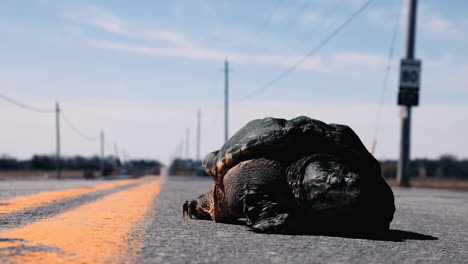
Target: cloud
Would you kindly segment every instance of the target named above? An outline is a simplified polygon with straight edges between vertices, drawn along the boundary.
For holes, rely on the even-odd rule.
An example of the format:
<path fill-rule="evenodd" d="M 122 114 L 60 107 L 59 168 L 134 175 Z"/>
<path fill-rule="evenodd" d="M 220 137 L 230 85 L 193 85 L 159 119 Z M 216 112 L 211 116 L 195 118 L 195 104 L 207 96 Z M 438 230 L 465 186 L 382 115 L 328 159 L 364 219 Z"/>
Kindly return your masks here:
<path fill-rule="evenodd" d="M 149 27 L 135 22 L 129 21 L 112 13 L 105 9 L 93 6 L 85 7 L 87 8 L 64 12 L 64 16 L 67 18 L 77 22 L 82 23 L 96 27 L 102 30 L 121 35 L 132 38 L 147 40 L 155 40 L 164 41 L 171 44 L 185 47 L 192 46 L 195 44 L 186 39 L 186 37 L 180 33 L 161 29 L 156 27 Z"/>
<path fill-rule="evenodd" d="M 465 32 L 468 25 L 468 19 L 464 17 L 450 17 L 442 13 L 441 11 L 426 3 L 422 3 L 418 5 L 417 16 L 417 34 L 421 34 L 433 38 L 446 38 L 458 40 L 467 40 Z M 407 22 L 408 5 L 406 0 L 402 0 L 403 4 L 399 10 L 392 8 L 381 8 L 377 7 L 369 9 L 366 16 L 372 25 L 380 27 L 393 27 L 394 23 L 388 23 L 388 21 L 394 21 L 400 11 L 400 20 L 399 25 L 405 29 Z"/>
<path fill-rule="evenodd" d="M 230 49 L 214 48 L 212 44 L 206 45 L 198 43 L 183 33 L 167 29 L 163 29 L 142 24 L 137 22 L 124 19 L 102 8 L 91 7 L 86 9 L 66 13 L 65 16 L 76 22 L 86 24 L 127 38 L 124 39 L 98 39 L 84 36 L 85 41 L 92 46 L 110 50 L 155 56 L 186 58 L 200 60 L 221 61 L 227 58 L 234 63 L 241 64 L 278 66 L 286 69 L 301 59 L 302 55 L 297 54 L 293 51 L 283 52 L 254 53 L 236 50 L 234 45 Z M 387 58 L 385 54 L 343 50 L 323 55 L 311 57 L 297 68 L 301 70 L 317 72 L 338 73 L 342 76 L 346 75 L 356 78 L 368 77 L 371 75 L 382 74 L 387 64 Z M 463 91 L 467 73 L 467 64 L 458 64 L 452 61 L 430 59 L 430 56 L 422 56 L 426 58 L 423 63 L 423 85 L 426 93 L 431 91 L 435 92 L 440 87 L 444 87 L 451 83 L 448 89 L 455 91 Z M 447 20 L 427 6 L 422 5 L 421 9 L 422 17 L 422 27 L 431 27 L 434 33 L 446 34 L 450 31 L 459 29 L 452 29 L 453 22 Z M 375 23 L 389 24 L 387 20 L 397 12 L 404 14 L 404 10 L 374 8 L 369 12 L 374 14 Z M 396 55 L 392 62 L 393 76 L 397 76 L 398 60 Z M 242 30 L 238 30 L 237 35 L 241 39 L 240 44 L 249 38 L 249 34 L 242 35 Z M 147 40 L 161 40 L 165 43 L 156 43 Z M 316 15 L 316 22 L 320 22 L 320 15 Z"/>
<path fill-rule="evenodd" d="M 310 25 L 317 25 L 321 26 L 328 27 L 336 26 L 340 21 L 338 18 L 330 16 L 326 16 L 321 12 L 313 11 L 310 11 L 303 13 L 300 18 L 300 20 L 303 24 Z"/>
<path fill-rule="evenodd" d="M 402 5 L 402 9 L 393 8 L 393 9 L 386 8 L 382 8 L 374 7 L 369 9 L 365 14 L 365 15 L 368 20 L 370 24 L 379 27 L 394 27 L 395 19 L 400 16 L 399 26 L 403 28 L 403 22 L 405 21 L 406 17 L 403 15 L 407 13 L 406 10 L 407 10 L 406 5 Z M 406 1 L 400 0 L 404 3 Z"/>
<path fill-rule="evenodd" d="M 463 96 L 468 96 L 468 64 L 455 63 L 453 55 L 449 54 L 441 58 L 435 60 L 433 59 L 423 60 L 422 69 L 422 77 L 421 84 L 423 91 L 436 94 L 451 94 L 458 97 Z"/>
<path fill-rule="evenodd" d="M 421 5 L 420 14 L 421 31 L 431 36 L 438 37 L 447 38 L 459 40 L 467 40 L 466 35 L 466 29 L 468 26 L 468 20 L 464 17 L 448 17 L 443 14 L 439 11 L 428 5 Z"/>
<path fill-rule="evenodd" d="M 247 53 L 215 50 L 206 48 L 197 47 L 183 48 L 177 47 L 165 48 L 142 45 L 130 44 L 112 41 L 100 41 L 92 40 L 89 44 L 102 48 L 121 51 L 131 52 L 149 55 L 160 56 L 180 57 L 185 58 L 222 61 L 227 58 L 233 62 L 244 64 L 254 64 L 273 65 L 277 66 L 288 67 L 298 61 L 302 57 L 293 55 L 271 55 L 267 54 L 263 55 L 251 55 Z M 303 70 L 324 71 L 321 58 L 316 57 L 309 59 L 298 68 L 305 69 Z"/>
<path fill-rule="evenodd" d="M 65 11 L 63 15 L 67 18 L 76 21 L 97 27 L 102 29 L 108 31 L 115 33 L 123 33 L 127 32 L 123 29 L 128 23 L 127 21 L 121 18 L 116 16 L 104 9 L 96 7 L 89 6 L 81 10 Z"/>
<path fill-rule="evenodd" d="M 244 52 L 238 52 L 219 50 L 208 48 L 198 44 L 191 40 L 181 33 L 169 30 L 157 29 L 126 20 L 113 14 L 105 9 L 94 7 L 89 7 L 83 10 L 65 12 L 64 16 L 74 21 L 87 24 L 112 33 L 131 38 L 133 43 L 126 41 L 118 41 L 100 40 L 87 38 L 88 43 L 94 46 L 106 49 L 138 53 L 142 54 L 158 56 L 167 56 L 208 60 L 223 60 L 227 58 L 231 61 L 244 64 L 258 64 L 288 67 L 298 61 L 301 57 L 297 55 L 288 55 L 252 54 Z M 308 59 L 300 68 L 306 70 L 323 71 L 321 59 L 317 57 Z M 138 39 L 149 40 L 163 40 L 170 44 L 162 46 L 153 44 L 134 44 Z"/>
<path fill-rule="evenodd" d="M 281 42 L 274 36 L 266 34 L 262 34 L 260 38 L 255 38 L 255 41 L 252 41 L 256 32 L 252 31 L 248 31 L 242 28 L 233 26 L 223 25 L 221 28 L 219 25 L 215 25 L 215 29 L 207 31 L 205 36 L 202 38 L 210 40 L 208 46 L 215 48 L 224 49 L 244 49 L 266 51 L 272 51 L 270 50 L 281 51 L 285 49 L 285 48 Z"/>
<path fill-rule="evenodd" d="M 349 67 L 354 67 L 358 65 L 366 67 L 373 67 L 382 68 L 387 63 L 387 59 L 385 56 L 378 54 L 365 53 L 353 52 L 339 52 L 331 54 L 330 59 L 331 63 L 335 65 Z"/>
<path fill-rule="evenodd" d="M 132 52 L 137 53 L 156 56 L 168 56 L 208 60 L 216 60 L 221 61 L 228 57 L 230 61 L 243 64 L 255 64 L 272 65 L 285 67 L 289 67 L 298 61 L 303 57 L 298 55 L 285 55 L 257 54 L 251 55 L 246 53 L 215 50 L 204 48 L 196 48 L 192 47 L 188 48 L 164 48 L 142 45 L 130 44 L 112 41 L 100 41 L 92 40 L 89 44 L 102 48 L 120 51 Z M 376 69 L 382 69 L 387 64 L 387 58 L 380 54 L 357 52 L 337 52 L 326 56 L 312 57 L 297 68 L 304 70 L 323 72 L 328 71 L 337 67 L 352 68 L 360 67 L 365 72 L 369 68 Z"/>
<path fill-rule="evenodd" d="M 345 1 L 339 0 L 306 0 L 312 2 L 312 4 L 316 5 L 317 6 L 327 7 L 328 6 L 335 6 L 338 4 L 342 7 L 344 6 L 357 7 L 362 5 L 366 0 L 349 0 Z"/>
<path fill-rule="evenodd" d="M 364 4 L 365 0 L 349 0 L 345 1 L 337 0 L 309 0 L 310 3 L 311 4 L 305 7 L 310 7 L 311 11 L 301 10 L 300 20 L 303 24 L 308 25 L 313 25 L 325 27 L 334 27 L 341 23 L 345 21 L 350 12 L 352 12 Z M 345 15 L 341 12 L 345 9 L 344 13 Z"/>
<path fill-rule="evenodd" d="M 425 24 L 426 28 L 427 29 L 431 32 L 436 33 L 442 33 L 446 31 L 450 28 L 450 22 L 440 17 L 435 17 L 437 18 L 434 18 Z"/>
<path fill-rule="evenodd" d="M 243 64 L 271 65 L 287 68 L 298 62 L 304 56 L 295 54 L 278 52 L 272 53 L 252 53 L 210 48 L 195 42 L 180 32 L 164 29 L 157 29 L 121 18 L 104 9 L 96 7 L 89 7 L 84 9 L 80 9 L 65 13 L 66 17 L 80 23 L 84 23 L 112 33 L 128 37 L 130 40 L 108 40 L 87 38 L 87 42 L 93 46 L 105 49 L 156 56 L 162 56 L 221 61 L 227 58 L 233 62 Z M 335 68 L 354 68 L 359 67 L 365 70 L 369 68 L 384 67 L 386 60 L 382 55 L 358 52 L 337 52 L 326 57 L 322 56 L 317 56 L 309 58 L 302 64 L 297 67 L 303 70 L 321 72 L 325 72 Z M 336 19 L 324 18 L 319 12 L 309 12 L 304 15 L 310 22 L 331 24 L 335 23 Z M 250 39 L 250 35 L 239 30 L 233 30 L 240 39 Z M 156 43 L 141 42 L 141 40 L 165 40 L 169 45 L 163 45 Z"/>

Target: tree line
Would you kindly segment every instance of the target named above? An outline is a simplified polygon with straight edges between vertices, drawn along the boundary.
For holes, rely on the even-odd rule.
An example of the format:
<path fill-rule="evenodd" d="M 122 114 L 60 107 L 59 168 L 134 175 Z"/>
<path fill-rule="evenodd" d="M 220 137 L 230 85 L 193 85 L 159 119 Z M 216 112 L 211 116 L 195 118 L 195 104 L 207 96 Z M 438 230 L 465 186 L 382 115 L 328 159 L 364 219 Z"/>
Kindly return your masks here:
<path fill-rule="evenodd" d="M 54 155 L 33 155 L 31 159 L 25 159 L 21 160 L 3 154 L 0 158 L 0 170 L 56 170 L 56 159 Z M 100 169 L 100 157 L 98 156 L 87 157 L 76 155 L 77 156 L 65 157 L 60 158 L 60 167 L 65 170 L 87 170 L 91 171 Z M 124 165 L 119 159 L 114 156 L 107 156 L 104 160 L 104 170 L 112 170 L 123 167 L 128 168 L 144 168 L 155 167 L 159 168 L 162 164 L 156 160 L 148 160 L 138 159 L 126 161 Z"/>
<path fill-rule="evenodd" d="M 410 165 L 410 176 L 414 178 L 416 177 L 437 178 L 445 178 L 468 179 L 468 159 L 459 159 L 452 155 L 443 155 L 438 159 L 417 159 L 411 160 Z M 397 161 L 393 160 L 388 160 L 384 161 L 381 161 L 382 176 L 385 178 L 395 178 L 397 173 Z"/>

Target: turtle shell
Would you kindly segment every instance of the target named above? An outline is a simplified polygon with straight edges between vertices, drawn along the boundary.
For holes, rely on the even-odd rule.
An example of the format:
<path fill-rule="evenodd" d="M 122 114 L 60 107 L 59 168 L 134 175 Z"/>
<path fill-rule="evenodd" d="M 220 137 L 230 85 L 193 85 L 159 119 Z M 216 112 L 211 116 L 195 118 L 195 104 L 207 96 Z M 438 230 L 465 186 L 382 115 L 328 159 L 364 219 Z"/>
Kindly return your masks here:
<path fill-rule="evenodd" d="M 243 161 L 258 158 L 267 158 L 279 161 L 286 166 L 307 155 L 316 154 L 325 154 L 338 156 L 349 163 L 353 167 L 365 174 L 374 173 L 380 173 L 380 167 L 378 163 L 367 150 L 352 129 L 345 125 L 329 124 L 304 116 L 300 116 L 290 120 L 281 119 L 269 117 L 250 121 L 236 133 L 223 145 L 221 149 L 208 154 L 203 161 L 203 168 L 217 180 L 221 179 L 228 170 Z"/>

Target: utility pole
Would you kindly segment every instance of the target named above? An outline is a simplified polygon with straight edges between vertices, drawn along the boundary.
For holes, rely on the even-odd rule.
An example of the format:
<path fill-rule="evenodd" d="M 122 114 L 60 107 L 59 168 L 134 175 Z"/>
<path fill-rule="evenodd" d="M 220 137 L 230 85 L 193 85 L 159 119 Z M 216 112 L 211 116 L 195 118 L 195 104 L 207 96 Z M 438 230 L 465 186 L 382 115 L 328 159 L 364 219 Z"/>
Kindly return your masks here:
<path fill-rule="evenodd" d="M 60 111 L 59 104 L 60 103 L 56 102 L 56 147 L 56 177 L 57 179 L 61 179 L 61 166 L 60 161 L 61 157 L 60 152 Z"/>
<path fill-rule="evenodd" d="M 124 166 L 126 162 L 125 148 L 124 150 L 122 147 L 121 151 L 122 161 L 122 166 Z"/>
<path fill-rule="evenodd" d="M 178 151 L 178 157 L 181 159 L 185 158 L 183 157 L 184 143 L 184 139 L 182 138 L 179 144 Z"/>
<path fill-rule="evenodd" d="M 400 153 L 397 171 L 397 180 L 399 186 L 410 187 L 410 152 L 411 114 L 411 107 L 419 105 L 419 97 L 420 75 L 421 61 L 414 58 L 416 27 L 417 0 L 409 0 L 407 37 L 406 44 L 406 58 L 401 60 L 400 73 L 400 86 L 398 98 L 398 104 L 401 105 L 401 130 Z"/>
<path fill-rule="evenodd" d="M 197 116 L 197 134 L 196 151 L 196 161 L 199 161 L 200 159 L 200 152 L 201 134 L 201 111 L 202 110 L 198 109 Z"/>
<path fill-rule="evenodd" d="M 225 142 L 227 142 L 228 138 L 228 99 L 229 81 L 229 65 L 227 60 L 225 60 L 224 68 L 225 80 Z"/>
<path fill-rule="evenodd" d="M 100 136 L 100 168 L 101 176 L 104 176 L 104 133 L 101 129 Z"/>
<path fill-rule="evenodd" d="M 185 159 L 189 159 L 189 140 L 190 130 L 188 127 L 186 130 L 185 150 Z"/>
<path fill-rule="evenodd" d="M 131 158 L 127 151 L 126 151 L 123 147 L 121 151 L 122 151 L 123 160 L 123 164 L 128 165 L 127 163 L 131 160 Z"/>
<path fill-rule="evenodd" d="M 114 142 L 114 151 L 115 159 L 114 157 L 115 162 L 115 166 L 118 166 L 119 158 L 119 154 L 117 142 Z"/>

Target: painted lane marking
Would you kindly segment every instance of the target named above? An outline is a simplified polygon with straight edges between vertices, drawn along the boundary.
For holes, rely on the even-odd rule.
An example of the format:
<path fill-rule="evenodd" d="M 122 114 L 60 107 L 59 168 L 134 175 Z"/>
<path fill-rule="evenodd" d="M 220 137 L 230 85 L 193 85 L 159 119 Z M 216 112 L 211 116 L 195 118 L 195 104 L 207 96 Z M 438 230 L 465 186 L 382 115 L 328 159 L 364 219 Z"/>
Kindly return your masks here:
<path fill-rule="evenodd" d="M 36 194 L 24 196 L 16 197 L 9 200 L 5 200 L 0 202 L 3 204 L 0 208 L 0 215 L 14 212 L 26 209 L 28 209 L 44 205 L 70 198 L 89 193 L 102 190 L 111 189 L 122 186 L 130 184 L 135 182 L 139 179 L 131 179 L 127 180 L 120 180 L 116 182 L 109 183 L 97 185 L 89 187 L 70 189 L 57 191 L 41 192 Z"/>
<path fill-rule="evenodd" d="M 123 255 L 137 250 L 131 250 L 127 240 L 133 232 L 137 229 L 138 225 L 151 210 L 154 198 L 161 191 L 163 180 L 155 179 L 137 186 L 107 196 L 101 199 L 48 219 L 23 227 L 7 230 L 0 233 L 0 263 L 4 260 L 15 263 L 108 263 L 121 262 Z M 130 244 L 136 248 L 144 242 Z"/>

